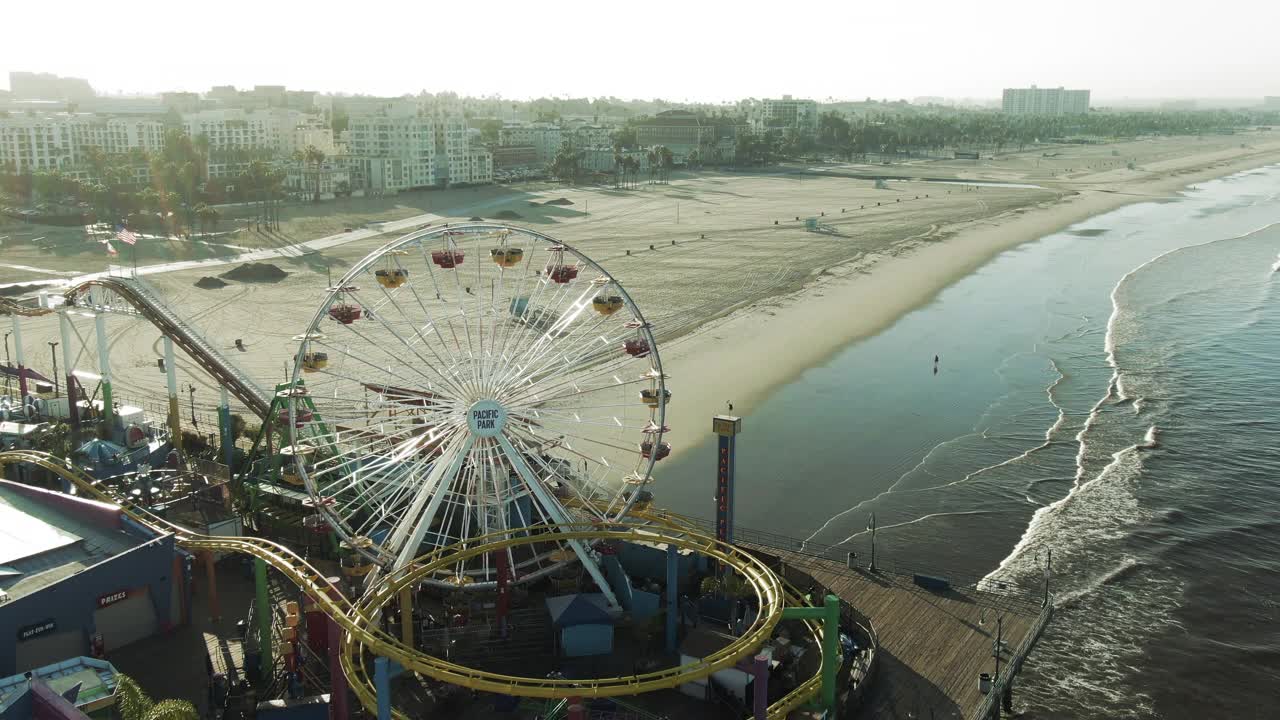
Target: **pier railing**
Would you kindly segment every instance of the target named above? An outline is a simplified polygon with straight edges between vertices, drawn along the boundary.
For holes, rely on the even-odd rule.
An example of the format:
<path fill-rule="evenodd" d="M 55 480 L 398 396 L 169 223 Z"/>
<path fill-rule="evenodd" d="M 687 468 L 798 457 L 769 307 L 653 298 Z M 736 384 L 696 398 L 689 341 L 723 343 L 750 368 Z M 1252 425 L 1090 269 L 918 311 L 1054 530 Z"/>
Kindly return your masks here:
<path fill-rule="evenodd" d="M 1034 624 L 1009 659 L 1006 668 L 993 680 L 990 692 L 986 694 L 971 720 L 984 720 L 997 717 L 998 707 L 1013 677 L 1017 675 L 1022 665 L 1052 618 L 1054 609 L 1053 602 L 1046 602 Z"/>

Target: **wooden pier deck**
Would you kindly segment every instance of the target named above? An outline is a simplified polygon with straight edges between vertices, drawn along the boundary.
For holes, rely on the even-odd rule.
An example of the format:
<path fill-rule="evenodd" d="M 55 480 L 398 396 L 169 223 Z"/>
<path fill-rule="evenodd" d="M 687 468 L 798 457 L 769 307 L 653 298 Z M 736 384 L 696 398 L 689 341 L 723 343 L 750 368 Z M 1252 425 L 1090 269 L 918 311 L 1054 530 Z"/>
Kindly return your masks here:
<path fill-rule="evenodd" d="M 972 587 L 955 587 L 939 593 L 916 585 L 912 575 L 850 569 L 840 562 L 763 545 L 739 544 L 782 559 L 786 566 L 810 576 L 870 620 L 878 637 L 877 672 L 859 710 L 852 714 L 858 717 L 975 720 L 988 717 L 1005 682 L 1011 681 L 1052 614 L 1033 594 L 982 592 Z M 999 686 L 986 695 L 979 690 L 979 673 L 995 673 L 994 650 L 998 627 L 1003 641 Z"/>

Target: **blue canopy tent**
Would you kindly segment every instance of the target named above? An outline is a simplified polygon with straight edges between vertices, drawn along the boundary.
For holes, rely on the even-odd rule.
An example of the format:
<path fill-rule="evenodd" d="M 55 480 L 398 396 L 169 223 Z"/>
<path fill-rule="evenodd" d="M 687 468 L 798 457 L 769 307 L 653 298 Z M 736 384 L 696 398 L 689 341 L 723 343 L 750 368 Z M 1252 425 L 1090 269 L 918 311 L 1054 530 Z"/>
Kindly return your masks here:
<path fill-rule="evenodd" d="M 89 470 L 91 475 L 99 479 L 110 477 L 131 471 L 135 467 L 135 462 L 128 449 L 123 446 L 108 440 L 94 439 L 83 444 L 76 452 L 77 456 Z"/>
<path fill-rule="evenodd" d="M 556 630 L 558 648 L 565 657 L 574 657 L 611 654 L 613 647 L 614 618 L 608 609 L 608 604 L 603 594 L 596 593 L 548 597 L 545 602 Z"/>

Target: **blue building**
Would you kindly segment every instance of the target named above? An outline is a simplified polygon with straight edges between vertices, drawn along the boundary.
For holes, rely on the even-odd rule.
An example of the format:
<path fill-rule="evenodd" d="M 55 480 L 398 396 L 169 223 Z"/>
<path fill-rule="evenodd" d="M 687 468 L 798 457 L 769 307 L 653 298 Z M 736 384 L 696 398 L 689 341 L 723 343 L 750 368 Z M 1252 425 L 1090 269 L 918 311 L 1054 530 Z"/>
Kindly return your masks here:
<path fill-rule="evenodd" d="M 114 505 L 0 480 L 0 678 L 79 656 L 109 657 L 111 652 L 188 620 L 190 557 L 176 547 L 173 534 L 159 534 L 134 522 Z"/>

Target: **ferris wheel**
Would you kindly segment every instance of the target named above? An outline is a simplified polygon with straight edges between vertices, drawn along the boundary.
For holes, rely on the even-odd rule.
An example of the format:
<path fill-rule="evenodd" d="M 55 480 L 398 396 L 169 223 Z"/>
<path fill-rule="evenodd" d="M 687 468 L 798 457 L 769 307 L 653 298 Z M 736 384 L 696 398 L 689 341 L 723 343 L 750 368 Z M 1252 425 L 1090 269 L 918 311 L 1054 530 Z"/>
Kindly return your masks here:
<path fill-rule="evenodd" d="M 578 251 L 533 230 L 495 224 L 471 223 L 416 231 L 384 246 L 358 263 L 326 293 L 299 344 L 282 421 L 289 424 L 299 474 L 316 505 L 343 540 L 385 570 L 399 570 L 427 551 L 485 535 L 539 525 L 617 520 L 648 505 L 653 466 L 670 452 L 663 422 L 669 396 L 653 332 L 625 290 L 605 269 Z M 517 583 L 544 576 L 578 562 L 600 582 L 592 547 L 553 539 L 461 562 L 430 578 L 430 582 L 457 587 L 492 587 L 500 570 Z"/>

